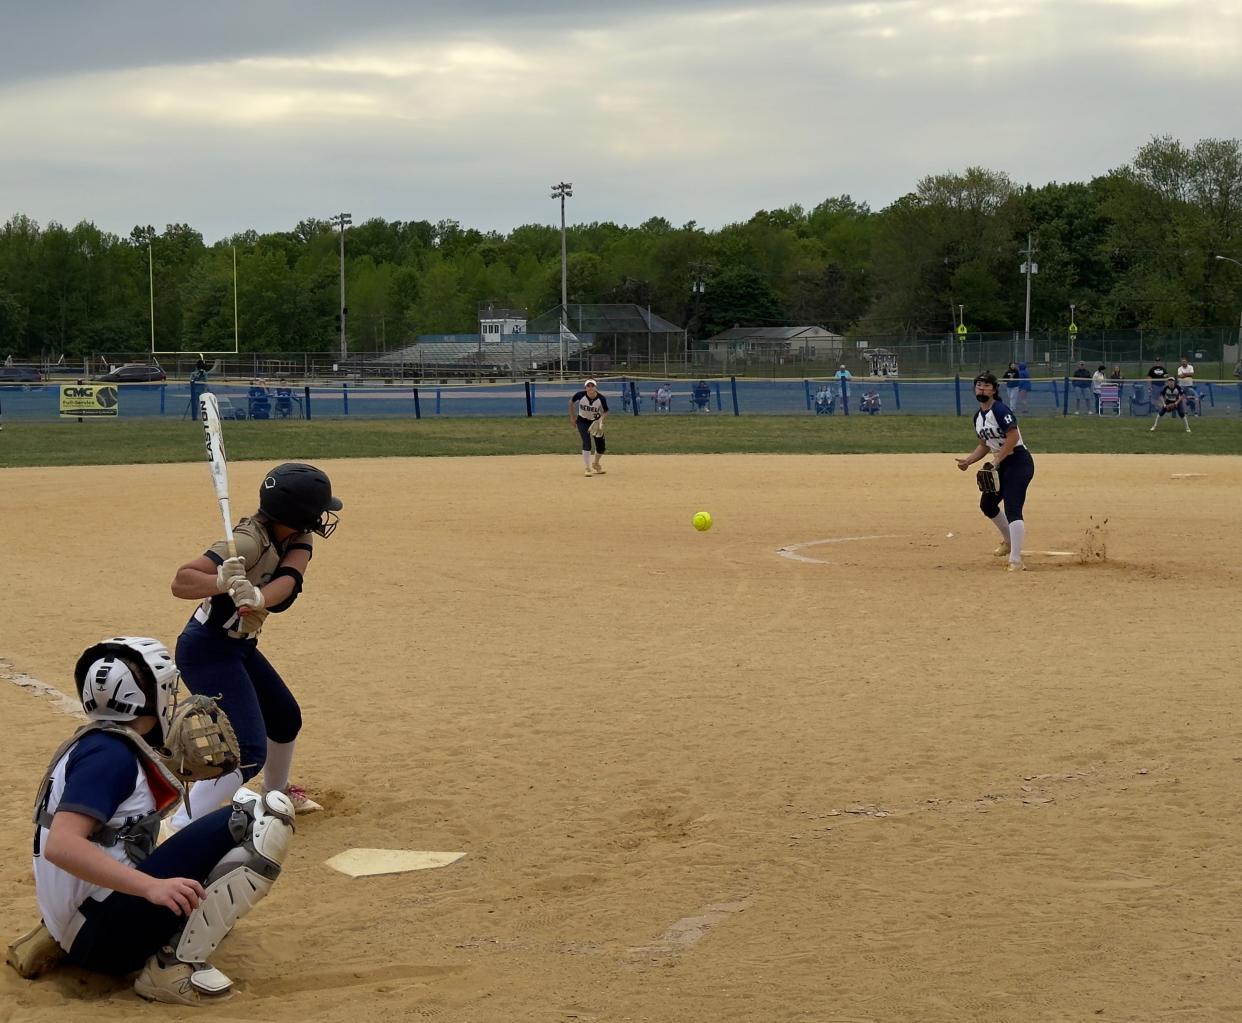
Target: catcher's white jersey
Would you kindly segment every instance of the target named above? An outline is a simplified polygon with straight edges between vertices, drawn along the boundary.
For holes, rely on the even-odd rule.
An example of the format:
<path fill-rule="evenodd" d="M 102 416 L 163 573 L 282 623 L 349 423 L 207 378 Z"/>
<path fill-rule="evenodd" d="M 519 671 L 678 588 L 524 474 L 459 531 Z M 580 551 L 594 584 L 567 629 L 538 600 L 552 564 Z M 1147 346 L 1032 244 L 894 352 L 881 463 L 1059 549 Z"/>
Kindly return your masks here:
<path fill-rule="evenodd" d="M 985 444 L 990 451 L 997 452 L 1003 445 L 1007 434 L 1011 431 L 1018 431 L 1017 445 L 1025 446 L 1014 414 L 1008 406 L 997 400 L 988 411 L 981 410 L 976 413 L 974 421 L 975 430 L 981 442 Z"/>

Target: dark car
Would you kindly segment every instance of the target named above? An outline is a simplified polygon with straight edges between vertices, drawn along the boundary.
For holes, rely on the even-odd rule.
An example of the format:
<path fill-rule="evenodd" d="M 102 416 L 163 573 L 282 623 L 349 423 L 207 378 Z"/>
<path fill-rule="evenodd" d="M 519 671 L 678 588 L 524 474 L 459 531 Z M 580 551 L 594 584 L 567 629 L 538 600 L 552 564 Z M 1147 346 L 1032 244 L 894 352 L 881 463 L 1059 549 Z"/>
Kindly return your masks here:
<path fill-rule="evenodd" d="M 44 379 L 43 374 L 35 368 L 28 366 L 9 365 L 11 366 L 0 366 L 0 384 L 37 384 Z"/>
<path fill-rule="evenodd" d="M 151 382 L 164 381 L 167 375 L 160 367 L 141 364 L 131 364 L 122 366 L 98 377 L 96 379 L 102 382 Z"/>

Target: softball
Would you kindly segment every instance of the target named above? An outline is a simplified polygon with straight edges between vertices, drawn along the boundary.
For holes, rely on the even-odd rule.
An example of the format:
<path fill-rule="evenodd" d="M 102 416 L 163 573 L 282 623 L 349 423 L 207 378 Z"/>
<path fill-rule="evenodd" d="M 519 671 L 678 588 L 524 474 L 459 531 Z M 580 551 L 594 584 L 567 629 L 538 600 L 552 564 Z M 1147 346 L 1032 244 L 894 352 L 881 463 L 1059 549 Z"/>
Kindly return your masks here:
<path fill-rule="evenodd" d="M 694 514 L 692 521 L 694 528 L 699 531 L 706 531 L 710 529 L 712 525 L 712 518 L 709 512 L 701 511 Z"/>

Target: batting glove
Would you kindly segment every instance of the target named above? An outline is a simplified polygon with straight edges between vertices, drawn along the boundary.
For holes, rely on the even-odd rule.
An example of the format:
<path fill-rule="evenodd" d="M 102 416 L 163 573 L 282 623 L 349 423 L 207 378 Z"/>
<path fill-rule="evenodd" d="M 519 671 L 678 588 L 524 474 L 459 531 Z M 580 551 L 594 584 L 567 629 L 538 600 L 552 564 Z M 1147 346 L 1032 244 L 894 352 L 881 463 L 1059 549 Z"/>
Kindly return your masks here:
<path fill-rule="evenodd" d="M 240 557 L 236 556 L 227 559 L 218 566 L 216 577 L 218 591 L 222 593 L 228 591 L 233 581 L 237 579 L 245 580 L 245 561 Z"/>
<path fill-rule="evenodd" d="M 233 580 L 229 589 L 229 594 L 238 608 L 248 608 L 254 610 L 262 610 L 265 606 L 263 596 L 259 588 L 247 580 L 243 578 Z"/>

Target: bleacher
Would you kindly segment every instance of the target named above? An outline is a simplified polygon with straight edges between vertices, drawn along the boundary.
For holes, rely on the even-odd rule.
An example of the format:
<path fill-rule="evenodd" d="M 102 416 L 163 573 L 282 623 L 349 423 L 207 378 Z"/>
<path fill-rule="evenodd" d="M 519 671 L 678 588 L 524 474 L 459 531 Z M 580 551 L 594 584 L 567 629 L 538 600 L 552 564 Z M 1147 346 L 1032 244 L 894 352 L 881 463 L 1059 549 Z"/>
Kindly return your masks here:
<path fill-rule="evenodd" d="M 509 376 L 537 372 L 559 365 L 561 354 L 561 341 L 557 334 L 519 335 L 506 335 L 503 340 L 481 342 L 477 336 L 457 335 L 457 340 L 425 340 L 370 359 L 370 366 L 390 368 L 395 376 L 440 377 Z M 565 341 L 565 359 L 574 359 L 591 348 L 594 339 L 589 336 L 567 335 Z"/>

